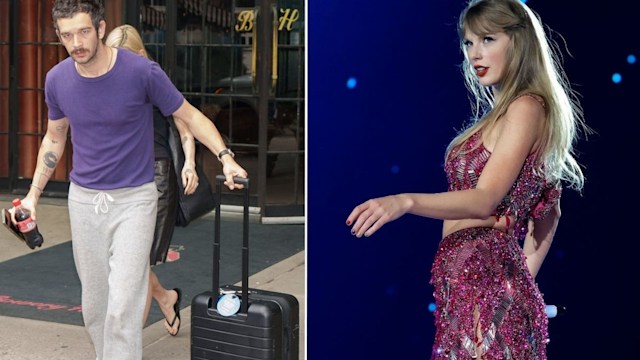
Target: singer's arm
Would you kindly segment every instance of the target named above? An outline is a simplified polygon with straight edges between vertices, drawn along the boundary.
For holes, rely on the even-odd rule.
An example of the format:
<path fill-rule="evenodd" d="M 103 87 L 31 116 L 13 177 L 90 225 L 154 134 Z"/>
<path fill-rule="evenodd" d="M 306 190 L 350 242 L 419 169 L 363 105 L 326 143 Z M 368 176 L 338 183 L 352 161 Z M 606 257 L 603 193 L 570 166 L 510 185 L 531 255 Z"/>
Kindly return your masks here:
<path fill-rule="evenodd" d="M 527 265 L 533 277 L 535 278 L 549 250 L 556 231 L 561 213 L 559 199 L 555 206 L 553 206 L 547 216 L 542 219 L 529 221 L 529 231 L 524 241 L 523 250 L 526 257 Z"/>

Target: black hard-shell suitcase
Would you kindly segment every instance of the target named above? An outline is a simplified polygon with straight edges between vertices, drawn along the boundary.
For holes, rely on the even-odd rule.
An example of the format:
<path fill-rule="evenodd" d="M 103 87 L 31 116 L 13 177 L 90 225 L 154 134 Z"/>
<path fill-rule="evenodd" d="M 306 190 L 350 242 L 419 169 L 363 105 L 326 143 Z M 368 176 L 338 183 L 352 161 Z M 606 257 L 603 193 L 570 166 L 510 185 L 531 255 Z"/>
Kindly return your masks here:
<path fill-rule="evenodd" d="M 216 192 L 217 202 L 215 214 L 215 228 L 213 258 L 213 290 L 202 293 L 193 298 L 191 312 L 191 360 L 206 359 L 227 360 L 252 359 L 295 360 L 299 359 L 299 304 L 294 295 L 248 288 L 248 277 L 249 239 L 248 235 L 249 223 L 249 179 L 234 178 L 234 181 L 244 185 L 243 243 L 242 254 L 242 287 L 226 285 L 221 288 L 219 284 L 220 242 L 220 213 L 221 185 L 225 178 L 219 175 L 216 179 Z M 240 297 L 241 303 L 239 311 L 235 315 L 224 316 L 219 313 L 216 306 L 219 296 L 233 292 Z"/>

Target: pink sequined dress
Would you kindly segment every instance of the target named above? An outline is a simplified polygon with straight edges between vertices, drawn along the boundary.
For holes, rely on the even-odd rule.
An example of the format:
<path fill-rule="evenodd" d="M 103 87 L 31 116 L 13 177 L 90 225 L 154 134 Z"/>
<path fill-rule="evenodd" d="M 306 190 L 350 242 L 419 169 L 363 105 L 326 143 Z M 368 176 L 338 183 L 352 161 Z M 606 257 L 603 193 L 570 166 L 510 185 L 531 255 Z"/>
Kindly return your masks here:
<path fill-rule="evenodd" d="M 457 231 L 442 239 L 434 259 L 431 282 L 436 302 L 435 320 L 436 332 L 431 359 L 506 359 L 530 360 L 547 358 L 545 348 L 548 341 L 548 325 L 542 296 L 527 267 L 521 244 L 528 230 L 528 220 L 543 218 L 558 201 L 561 191 L 559 184 L 551 184 L 534 172 L 535 154 L 531 154 L 527 158 L 517 179 L 510 191 L 497 208 L 494 215 L 509 216 L 514 222 L 514 230 L 509 233 L 491 228 L 475 227 Z M 461 154 L 455 151 L 446 162 L 445 169 L 450 191 L 474 188 L 481 173 L 491 154 L 481 143 L 481 136 L 479 132 L 470 138 L 463 145 L 468 151 Z"/>

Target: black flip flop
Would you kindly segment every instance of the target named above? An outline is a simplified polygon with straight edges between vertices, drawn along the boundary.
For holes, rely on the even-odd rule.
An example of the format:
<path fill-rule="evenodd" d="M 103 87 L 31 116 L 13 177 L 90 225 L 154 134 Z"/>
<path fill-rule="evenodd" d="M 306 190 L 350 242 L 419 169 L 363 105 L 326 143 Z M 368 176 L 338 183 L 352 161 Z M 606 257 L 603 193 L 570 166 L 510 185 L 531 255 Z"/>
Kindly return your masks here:
<path fill-rule="evenodd" d="M 180 313 L 180 306 L 182 294 L 180 289 L 178 288 L 174 288 L 173 290 L 178 294 L 177 299 L 173 306 L 174 311 L 175 315 L 172 321 L 170 322 L 165 318 L 166 323 L 168 324 L 170 328 L 174 328 L 173 327 L 176 321 L 176 319 L 180 320 L 178 324 L 178 328 L 176 330 L 175 334 L 168 333 L 171 335 L 176 337 L 179 332 L 181 323 L 181 322 Z"/>

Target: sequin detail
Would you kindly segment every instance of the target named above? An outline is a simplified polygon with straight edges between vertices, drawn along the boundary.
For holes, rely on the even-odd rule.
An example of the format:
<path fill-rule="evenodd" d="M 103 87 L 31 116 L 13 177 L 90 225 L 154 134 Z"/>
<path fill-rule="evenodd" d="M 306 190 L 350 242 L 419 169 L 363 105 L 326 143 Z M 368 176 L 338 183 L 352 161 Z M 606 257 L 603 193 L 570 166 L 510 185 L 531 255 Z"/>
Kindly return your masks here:
<path fill-rule="evenodd" d="M 528 220 L 544 218 L 557 202 L 561 193 L 559 183 L 548 183 L 536 168 L 536 155 L 531 153 L 526 159 L 522 169 L 512 188 L 496 209 L 495 215 L 511 217 L 515 223 L 514 232 L 508 233 L 490 228 L 470 228 L 458 231 L 445 237 L 440 244 L 434 259 L 430 284 L 434 287 L 436 334 L 431 359 L 467 359 L 500 360 L 518 359 L 545 360 L 548 337 L 548 321 L 544 309 L 544 300 L 534 280 L 528 270 L 521 244 L 528 230 Z M 450 191 L 474 188 L 491 154 L 481 143 L 481 135 L 478 131 L 458 149 L 454 149 L 445 166 Z"/>
<path fill-rule="evenodd" d="M 528 230 L 528 219 L 543 219 L 558 201 L 562 190 L 560 182 L 548 182 L 541 174 L 543 169 L 536 169 L 536 153 L 532 153 L 527 157 L 520 173 L 509 192 L 497 207 L 494 214 L 500 217 L 509 216 L 515 218 L 514 230 L 516 238 L 522 241 Z M 480 176 L 491 154 L 481 143 L 481 133 L 477 132 L 473 135 L 460 147 L 452 151 L 453 156 L 446 162 L 445 167 L 449 191 L 470 189 L 475 187 Z"/>

